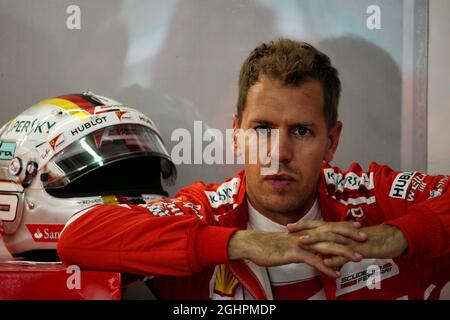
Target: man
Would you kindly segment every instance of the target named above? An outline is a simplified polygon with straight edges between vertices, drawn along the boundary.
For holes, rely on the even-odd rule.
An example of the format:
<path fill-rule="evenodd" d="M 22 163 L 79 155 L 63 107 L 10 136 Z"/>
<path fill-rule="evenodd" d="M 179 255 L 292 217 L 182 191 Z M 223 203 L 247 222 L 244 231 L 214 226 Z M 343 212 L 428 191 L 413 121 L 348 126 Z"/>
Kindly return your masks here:
<path fill-rule="evenodd" d="M 450 276 L 450 201 L 449 178 L 444 176 L 429 176 L 415 172 L 400 173 L 374 163 L 366 173 L 355 163 L 346 173 L 330 165 L 339 142 L 342 125 L 338 120 L 337 111 L 341 88 L 337 72 L 327 56 L 308 44 L 284 39 L 258 46 L 244 62 L 240 73 L 237 113 L 233 120 L 234 131 L 253 129 L 259 136 L 277 134 L 279 150 L 270 150 L 271 159 L 277 158 L 279 169 L 272 175 L 261 175 L 263 164 L 246 161 L 243 172 L 221 184 L 207 186 L 199 181 L 181 190 L 174 199 L 157 201 L 138 206 L 99 205 L 74 215 L 67 224 L 59 240 L 58 252 L 63 262 L 91 269 L 114 270 L 129 273 L 154 276 L 149 285 L 156 296 L 162 299 L 416 299 L 435 298 Z M 236 153 L 249 154 L 251 145 L 235 143 Z"/>

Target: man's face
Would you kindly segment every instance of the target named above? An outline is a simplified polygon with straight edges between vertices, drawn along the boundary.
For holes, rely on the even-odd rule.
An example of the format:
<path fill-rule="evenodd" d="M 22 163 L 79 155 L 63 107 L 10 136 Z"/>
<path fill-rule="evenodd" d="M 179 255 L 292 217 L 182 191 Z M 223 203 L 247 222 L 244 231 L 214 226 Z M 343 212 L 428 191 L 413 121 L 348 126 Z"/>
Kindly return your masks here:
<path fill-rule="evenodd" d="M 283 224 L 296 221 L 304 215 L 311 207 L 315 199 L 317 185 L 323 160 L 331 161 L 337 146 L 341 129 L 341 123 L 328 130 L 323 111 L 324 100 L 322 87 L 319 81 L 311 80 L 297 87 L 283 85 L 281 81 L 271 79 L 263 76 L 259 81 L 249 89 L 240 127 L 244 130 L 251 129 L 261 132 L 267 132 L 267 129 L 278 129 L 279 148 L 278 152 L 279 168 L 276 174 L 267 176 L 261 174 L 261 163 L 253 164 L 246 160 L 244 165 L 247 182 L 247 194 L 252 205 L 260 212 L 273 220 Z M 247 142 L 239 151 L 248 153 L 251 148 Z M 234 129 L 238 128 L 237 119 L 234 119 Z"/>

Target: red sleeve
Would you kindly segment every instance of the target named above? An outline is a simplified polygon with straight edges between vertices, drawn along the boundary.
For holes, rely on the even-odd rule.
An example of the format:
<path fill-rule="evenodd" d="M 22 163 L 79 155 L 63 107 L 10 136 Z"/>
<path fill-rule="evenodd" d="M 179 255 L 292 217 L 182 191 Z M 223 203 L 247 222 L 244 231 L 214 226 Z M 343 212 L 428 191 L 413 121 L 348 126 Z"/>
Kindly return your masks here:
<path fill-rule="evenodd" d="M 62 261 L 67 265 L 76 265 L 86 269 L 111 270 L 135 274 L 183 276 L 198 272 L 204 267 L 228 262 L 227 249 L 228 242 L 235 229 L 209 225 L 206 221 L 204 209 L 201 204 L 192 203 L 182 198 L 176 199 L 155 201 L 143 206 L 98 205 L 85 212 L 78 213 L 67 223 L 58 241 L 58 253 Z"/>
<path fill-rule="evenodd" d="M 408 255 L 416 254 L 426 257 L 438 257 L 450 254 L 450 177 L 440 175 L 436 176 L 427 175 L 417 172 L 396 172 L 385 166 L 379 166 L 372 163 L 371 168 L 375 174 L 375 195 L 384 215 L 384 223 L 398 227 L 403 233 L 408 241 L 409 247 Z"/>

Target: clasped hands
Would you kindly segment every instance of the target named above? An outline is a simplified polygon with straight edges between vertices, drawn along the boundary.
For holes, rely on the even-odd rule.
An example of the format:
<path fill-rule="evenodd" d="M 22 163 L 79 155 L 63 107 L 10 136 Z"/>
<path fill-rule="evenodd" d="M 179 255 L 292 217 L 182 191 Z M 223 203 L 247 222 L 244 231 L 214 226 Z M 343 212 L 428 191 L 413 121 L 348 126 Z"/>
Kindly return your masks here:
<path fill-rule="evenodd" d="M 229 260 L 248 259 L 261 266 L 274 266 L 291 263 L 306 263 L 316 268 L 331 277 L 335 278 L 340 277 L 339 268 L 349 261 L 358 262 L 365 258 L 394 258 L 400 256 L 409 246 L 401 230 L 391 225 L 380 225 L 362 228 L 360 222 L 339 222 L 301 221 L 287 225 L 288 232 L 264 232 L 248 230 L 236 232 L 229 241 L 228 248 Z"/>

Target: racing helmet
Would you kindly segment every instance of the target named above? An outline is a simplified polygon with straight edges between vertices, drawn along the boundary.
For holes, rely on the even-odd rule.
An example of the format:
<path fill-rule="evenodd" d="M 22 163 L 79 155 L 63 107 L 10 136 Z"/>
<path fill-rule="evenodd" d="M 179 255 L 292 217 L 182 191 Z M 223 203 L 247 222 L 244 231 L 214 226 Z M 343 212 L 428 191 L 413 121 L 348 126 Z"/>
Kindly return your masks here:
<path fill-rule="evenodd" d="M 116 101 L 87 91 L 81 94 L 69 94 L 42 101 L 34 105 L 0 128 L 0 217 L 4 231 L 0 239 L 13 256 L 36 260 L 48 260 L 56 257 L 56 246 L 59 235 L 65 224 L 74 213 L 97 204 L 108 203 L 142 203 L 167 197 L 164 185 L 174 183 L 176 176 L 176 169 L 165 147 L 157 128 L 151 119 L 137 110 L 127 107 Z M 52 258 L 44 257 L 40 258 L 39 253 L 54 252 Z"/>

